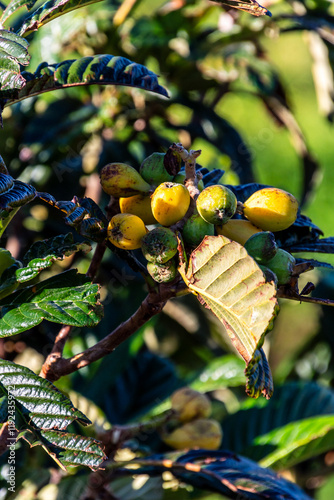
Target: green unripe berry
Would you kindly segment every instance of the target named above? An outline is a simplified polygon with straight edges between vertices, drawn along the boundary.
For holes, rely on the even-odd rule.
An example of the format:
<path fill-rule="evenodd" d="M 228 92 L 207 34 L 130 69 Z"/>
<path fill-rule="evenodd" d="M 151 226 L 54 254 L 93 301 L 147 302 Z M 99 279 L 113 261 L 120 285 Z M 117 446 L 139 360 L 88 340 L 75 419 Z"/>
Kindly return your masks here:
<path fill-rule="evenodd" d="M 203 219 L 198 213 L 194 213 L 186 222 L 183 228 L 182 232 L 182 236 L 185 243 L 191 247 L 195 247 L 199 245 L 202 241 L 205 235 L 214 236 L 214 226 Z"/>
<path fill-rule="evenodd" d="M 170 175 L 167 171 L 164 166 L 164 161 L 165 153 L 161 153 L 155 152 L 143 161 L 140 167 L 140 174 L 145 181 L 154 186 L 158 186 L 161 183 L 170 181 L 173 179 L 173 175 Z"/>
<path fill-rule="evenodd" d="M 166 262 L 172 258 L 177 252 L 178 243 L 177 238 L 173 231 L 168 228 L 162 227 L 157 227 L 151 231 L 146 234 L 143 238 L 141 244 L 142 251 L 144 256 L 148 261 L 153 263 L 162 264 Z"/>
<path fill-rule="evenodd" d="M 278 250 L 277 244 L 275 240 L 274 234 L 268 231 L 262 231 L 264 232 L 259 232 L 251 236 L 246 242 L 244 246 L 250 256 L 254 258 L 257 262 L 261 264 L 265 264 L 275 256 Z"/>
<path fill-rule="evenodd" d="M 267 262 L 266 264 L 277 277 L 278 285 L 284 285 L 290 282 L 293 271 L 294 266 L 296 262 L 294 257 L 286 251 L 282 249 L 278 249 L 278 250 L 274 258 Z"/>
<path fill-rule="evenodd" d="M 233 216 L 236 211 L 237 205 L 237 200 L 233 192 L 225 186 L 221 185 L 214 185 L 206 188 L 200 193 L 197 199 L 196 204 L 197 209 L 202 218 L 207 222 L 213 224 L 224 224 Z"/>
<path fill-rule="evenodd" d="M 177 275 L 177 267 L 175 259 L 172 259 L 162 264 L 158 264 L 154 262 L 148 262 L 147 269 L 150 275 L 156 282 L 161 283 L 167 283 L 174 280 Z"/>

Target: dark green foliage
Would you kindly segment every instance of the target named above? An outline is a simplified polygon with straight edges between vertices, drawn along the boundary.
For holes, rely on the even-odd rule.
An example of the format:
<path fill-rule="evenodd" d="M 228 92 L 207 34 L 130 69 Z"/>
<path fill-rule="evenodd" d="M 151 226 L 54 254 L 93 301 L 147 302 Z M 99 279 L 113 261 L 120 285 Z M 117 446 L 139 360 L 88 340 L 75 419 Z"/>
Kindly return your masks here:
<path fill-rule="evenodd" d="M 102 307 L 97 300 L 98 294 L 98 285 L 92 284 L 88 278 L 79 274 L 73 269 L 32 286 L 16 292 L 5 298 L 0 303 L 0 330 L 3 337 L 17 334 L 39 324 L 44 319 L 57 323 L 63 323 L 74 326 L 92 326 L 97 324 L 102 316 Z M 12 284 L 12 279 L 8 278 L 8 286 Z"/>

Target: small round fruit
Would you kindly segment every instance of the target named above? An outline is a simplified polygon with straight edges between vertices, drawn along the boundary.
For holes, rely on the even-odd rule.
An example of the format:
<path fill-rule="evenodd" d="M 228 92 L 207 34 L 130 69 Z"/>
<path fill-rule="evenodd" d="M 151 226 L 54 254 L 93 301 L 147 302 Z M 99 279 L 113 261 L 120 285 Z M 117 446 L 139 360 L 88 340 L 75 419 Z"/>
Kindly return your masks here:
<path fill-rule="evenodd" d="M 150 186 L 133 167 L 123 163 L 110 163 L 103 167 L 100 174 L 102 189 L 108 194 L 117 198 L 122 197 L 129 197 L 139 193 L 146 193 L 150 191 Z"/>
<path fill-rule="evenodd" d="M 280 189 L 272 187 L 273 188 L 265 188 L 255 192 L 245 201 L 243 210 L 244 216 L 254 224 L 264 230 L 274 232 L 286 229 L 294 223 L 297 217 L 298 207 L 298 202 L 292 194 Z"/>
<path fill-rule="evenodd" d="M 244 245 L 249 238 L 253 235 L 257 233 L 262 232 L 262 230 L 254 225 L 249 221 L 241 219 L 230 219 L 223 225 L 217 225 L 216 228 L 217 234 L 225 236 L 232 240 Z"/>
<path fill-rule="evenodd" d="M 203 219 L 198 213 L 194 213 L 186 222 L 183 228 L 182 233 L 182 237 L 186 244 L 192 247 L 198 246 L 202 241 L 205 235 L 214 236 L 214 225 L 210 224 Z"/>
<path fill-rule="evenodd" d="M 163 226 L 169 226 L 177 222 L 183 218 L 189 208 L 190 202 L 190 196 L 188 190 L 184 185 L 170 182 L 167 182 L 160 184 L 154 192 L 151 198 L 152 213 L 156 220 Z"/>
<path fill-rule="evenodd" d="M 167 283 L 173 281 L 176 277 L 178 272 L 176 262 L 174 258 L 173 258 L 162 264 L 158 264 L 153 262 L 148 262 L 147 269 L 150 275 L 156 282 L 161 283 Z"/>
<path fill-rule="evenodd" d="M 171 404 L 172 408 L 177 414 L 177 418 L 182 422 L 186 422 L 200 418 L 206 418 L 210 416 L 212 411 L 212 407 L 210 399 L 204 394 L 194 390 L 188 387 L 184 387 L 174 392 L 171 396 Z"/>
<path fill-rule="evenodd" d="M 118 214 L 113 216 L 109 223 L 107 232 L 109 241 L 114 245 L 119 248 L 127 250 L 132 250 L 140 248 L 142 238 L 146 235 L 147 231 L 143 221 L 137 216 L 130 214 Z"/>
<path fill-rule="evenodd" d="M 159 264 L 163 264 L 169 260 L 177 253 L 178 241 L 176 236 L 174 232 L 168 228 L 164 227 L 157 227 L 145 235 L 142 240 L 141 246 L 144 257 L 150 262 L 154 262 Z"/>
<path fill-rule="evenodd" d="M 164 161 L 165 153 L 161 153 L 155 152 L 145 159 L 142 163 L 140 167 L 140 174 L 145 181 L 154 186 L 157 186 L 163 182 L 171 181 L 174 177 L 168 173 L 164 166 Z"/>
<path fill-rule="evenodd" d="M 275 256 L 277 252 L 278 248 L 274 235 L 274 234 L 268 231 L 264 231 L 255 234 L 250 237 L 246 242 L 244 246 L 250 256 L 252 256 L 257 262 L 261 264 L 265 264 Z"/>
<path fill-rule="evenodd" d="M 294 257 L 286 251 L 282 249 L 279 249 L 273 259 L 269 260 L 266 265 L 277 277 L 278 285 L 284 285 L 290 282 L 294 267 L 296 262 Z"/>
<path fill-rule="evenodd" d="M 215 420 L 211 419 L 201 418 L 184 424 L 170 433 L 161 436 L 163 441 L 172 448 L 180 450 L 183 449 L 191 449 L 202 448 L 211 450 L 215 450 L 219 448 L 222 440 L 222 430 L 220 424 Z"/>
<path fill-rule="evenodd" d="M 233 192 L 225 186 L 217 184 L 206 188 L 200 193 L 197 199 L 196 204 L 197 209 L 202 218 L 207 222 L 213 224 L 225 224 L 235 213 L 237 206 L 237 200 Z"/>
<path fill-rule="evenodd" d="M 127 213 L 131 214 L 136 215 L 141 218 L 146 225 L 156 224 L 157 222 L 152 213 L 151 204 L 151 199 L 149 194 L 139 194 L 133 196 L 119 199 L 121 213 Z"/>
<path fill-rule="evenodd" d="M 181 171 L 183 172 L 179 172 L 173 179 L 173 182 L 177 183 L 184 184 L 186 177 L 185 171 Z M 198 183 L 198 187 L 199 191 L 202 191 L 204 188 L 204 184 L 202 178 L 199 178 L 199 176 L 197 173 Z"/>

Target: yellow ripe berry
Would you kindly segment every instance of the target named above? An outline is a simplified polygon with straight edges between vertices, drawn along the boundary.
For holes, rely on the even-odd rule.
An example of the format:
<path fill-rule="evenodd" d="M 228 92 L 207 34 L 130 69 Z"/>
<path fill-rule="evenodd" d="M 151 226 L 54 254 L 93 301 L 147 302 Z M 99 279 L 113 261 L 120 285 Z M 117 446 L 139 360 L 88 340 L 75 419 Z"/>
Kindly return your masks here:
<path fill-rule="evenodd" d="M 141 218 L 145 224 L 149 225 L 158 223 L 157 222 L 153 215 L 151 205 L 151 200 L 150 195 L 139 194 L 130 197 L 124 198 L 119 199 L 121 213 L 127 213 L 135 215 Z"/>
<path fill-rule="evenodd" d="M 203 448 L 211 450 L 219 449 L 222 439 L 222 430 L 220 425 L 216 420 L 203 418 L 187 423 L 177 428 L 170 433 L 161 436 L 163 441 L 172 448 L 180 450 L 183 449 L 190 449 Z"/>
<path fill-rule="evenodd" d="M 189 208 L 190 202 L 190 196 L 188 190 L 184 185 L 170 182 L 161 183 L 154 192 L 151 198 L 152 213 L 156 220 L 163 226 L 169 226 L 177 222 L 183 218 Z"/>
<path fill-rule="evenodd" d="M 147 232 L 144 222 L 140 218 L 135 215 L 129 214 L 116 214 L 110 221 L 108 227 L 108 240 L 114 245 L 119 248 L 127 250 L 133 250 L 141 247 L 141 241 Z"/>
<path fill-rule="evenodd" d="M 194 390 L 188 387 L 184 387 L 174 392 L 171 396 L 171 404 L 172 408 L 176 413 L 176 417 L 182 422 L 187 422 L 196 419 L 210 416 L 212 411 L 212 407 L 210 399 L 204 394 Z"/>
<path fill-rule="evenodd" d="M 146 193 L 150 191 L 150 186 L 133 167 L 123 163 L 110 163 L 103 167 L 100 174 L 101 184 L 104 191 L 108 194 L 117 198 L 124 197 L 129 197 L 141 193 Z"/>
<path fill-rule="evenodd" d="M 253 235 L 259 232 L 262 232 L 262 230 L 254 225 L 249 221 L 244 220 L 240 219 L 231 219 L 223 225 L 219 225 L 215 226 L 218 235 L 222 235 L 227 237 L 232 240 L 244 245 L 249 238 Z"/>
<path fill-rule="evenodd" d="M 255 192 L 244 202 L 244 216 L 257 226 L 266 231 L 280 231 L 288 228 L 294 223 L 297 217 L 298 207 L 298 202 L 293 195 L 283 190 L 274 187 L 272 188 L 265 188 Z"/>

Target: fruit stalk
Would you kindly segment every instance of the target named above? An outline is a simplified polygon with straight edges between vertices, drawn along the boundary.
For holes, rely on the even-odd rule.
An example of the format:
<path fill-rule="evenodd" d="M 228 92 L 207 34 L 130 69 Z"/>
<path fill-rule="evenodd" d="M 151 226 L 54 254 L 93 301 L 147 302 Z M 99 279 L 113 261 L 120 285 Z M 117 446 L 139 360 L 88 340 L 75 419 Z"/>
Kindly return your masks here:
<path fill-rule="evenodd" d="M 196 171 L 196 159 L 201 155 L 201 150 L 191 150 L 188 152 L 180 143 L 174 144 L 172 145 L 172 149 L 177 152 L 185 163 L 185 168 L 186 176 L 185 185 L 187 188 L 192 199 L 196 200 L 197 196 L 199 195 L 198 182 Z"/>

